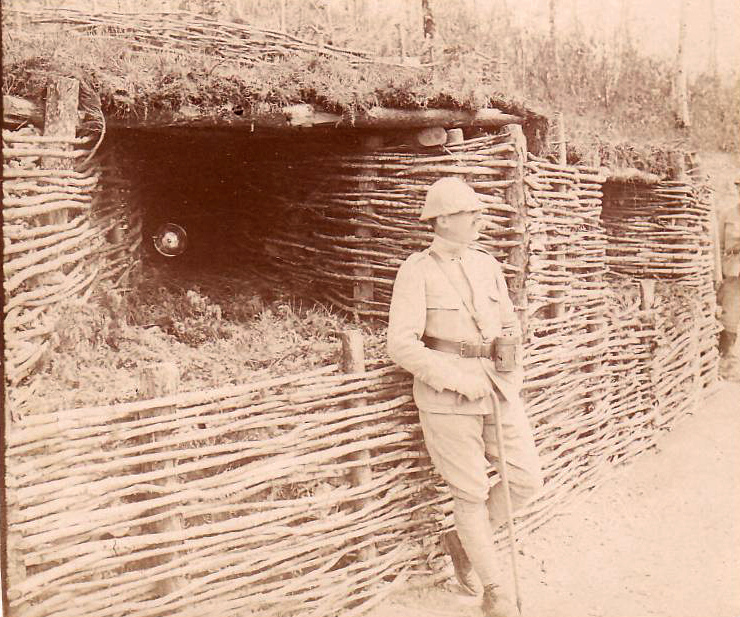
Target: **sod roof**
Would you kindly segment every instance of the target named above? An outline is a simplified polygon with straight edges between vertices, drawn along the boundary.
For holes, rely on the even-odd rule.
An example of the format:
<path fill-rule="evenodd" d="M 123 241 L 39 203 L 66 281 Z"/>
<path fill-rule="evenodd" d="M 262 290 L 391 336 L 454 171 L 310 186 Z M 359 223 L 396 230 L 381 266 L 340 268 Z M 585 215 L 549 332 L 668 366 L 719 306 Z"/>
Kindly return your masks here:
<path fill-rule="evenodd" d="M 3 10 L 3 93 L 42 103 L 48 84 L 58 76 L 73 76 L 81 82 L 82 107 L 92 111 L 92 119 L 104 115 L 106 123 L 133 126 L 285 124 L 285 110 L 309 107 L 317 112 L 331 114 L 323 119 L 330 125 L 340 116 L 343 126 L 362 126 L 362 120 L 372 119 L 377 110 L 424 111 L 443 118 L 444 112 L 473 124 L 476 112 L 497 110 L 521 118 L 533 152 L 549 156 L 557 149 L 548 142 L 549 120 L 526 96 L 506 89 L 495 60 L 463 47 L 438 53 L 434 62 L 422 64 L 418 58 L 392 59 L 378 57 L 368 52 L 320 44 L 281 32 L 188 12 L 93 13 L 74 9 L 31 9 L 10 7 Z M 670 153 L 681 149 L 677 144 L 643 145 L 611 142 L 591 136 L 569 137 L 568 162 L 597 160 L 614 169 L 633 169 L 662 176 L 670 173 Z"/>
<path fill-rule="evenodd" d="M 264 116 L 295 104 L 310 104 L 321 111 L 359 116 L 373 108 L 471 110 L 495 108 L 534 123 L 546 120 L 522 100 L 499 91 L 489 60 L 477 54 L 445 53 L 433 64 L 382 60 L 366 52 L 318 44 L 283 33 L 186 12 L 166 13 L 87 13 L 72 9 L 4 11 L 3 41 L 5 93 L 40 101 L 51 78 L 59 75 L 74 76 L 99 96 L 101 108 L 108 118 L 133 124 L 176 115 L 181 119 L 234 115 Z"/>

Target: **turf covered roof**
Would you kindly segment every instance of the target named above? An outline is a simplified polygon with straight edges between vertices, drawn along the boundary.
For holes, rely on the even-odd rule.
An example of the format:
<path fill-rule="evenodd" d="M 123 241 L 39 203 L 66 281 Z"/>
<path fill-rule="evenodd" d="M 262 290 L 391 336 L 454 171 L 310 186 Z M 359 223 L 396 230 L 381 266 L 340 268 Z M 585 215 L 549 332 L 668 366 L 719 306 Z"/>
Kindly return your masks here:
<path fill-rule="evenodd" d="M 382 60 L 368 53 L 318 44 L 283 33 L 186 12 L 166 13 L 89 13 L 69 9 L 15 10 L 5 11 L 3 38 L 5 93 L 41 101 L 49 79 L 58 75 L 74 76 L 99 96 L 101 107 L 108 118 L 133 124 L 176 115 L 180 120 L 224 117 L 229 114 L 252 116 L 268 115 L 295 104 L 310 104 L 322 111 L 359 117 L 372 108 L 471 110 L 493 108 L 522 117 L 525 122 L 545 122 L 545 118 L 525 104 L 498 91 L 487 60 L 475 54 L 449 53 L 432 64 Z"/>

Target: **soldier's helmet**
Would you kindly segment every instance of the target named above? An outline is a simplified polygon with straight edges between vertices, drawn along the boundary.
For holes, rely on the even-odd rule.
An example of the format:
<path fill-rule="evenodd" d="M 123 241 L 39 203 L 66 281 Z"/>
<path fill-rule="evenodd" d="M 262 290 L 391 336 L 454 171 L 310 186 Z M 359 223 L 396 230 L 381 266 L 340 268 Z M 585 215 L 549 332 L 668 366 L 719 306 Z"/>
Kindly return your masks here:
<path fill-rule="evenodd" d="M 425 202 L 420 214 L 420 220 L 428 220 L 444 215 L 454 214 L 460 212 L 484 210 L 486 206 L 481 202 L 473 189 L 468 184 L 458 177 L 444 177 L 434 182 L 427 191 Z"/>

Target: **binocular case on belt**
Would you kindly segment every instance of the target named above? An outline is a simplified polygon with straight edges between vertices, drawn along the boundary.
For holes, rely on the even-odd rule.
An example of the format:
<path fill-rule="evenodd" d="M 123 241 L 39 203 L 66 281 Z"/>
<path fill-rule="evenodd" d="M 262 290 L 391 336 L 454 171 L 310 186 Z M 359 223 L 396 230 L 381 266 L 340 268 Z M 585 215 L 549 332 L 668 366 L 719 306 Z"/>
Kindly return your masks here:
<path fill-rule="evenodd" d="M 492 348 L 492 358 L 494 362 L 496 370 L 500 372 L 510 372 L 515 370 L 522 362 L 522 346 L 518 337 L 510 336 L 503 336 L 494 338 Z"/>

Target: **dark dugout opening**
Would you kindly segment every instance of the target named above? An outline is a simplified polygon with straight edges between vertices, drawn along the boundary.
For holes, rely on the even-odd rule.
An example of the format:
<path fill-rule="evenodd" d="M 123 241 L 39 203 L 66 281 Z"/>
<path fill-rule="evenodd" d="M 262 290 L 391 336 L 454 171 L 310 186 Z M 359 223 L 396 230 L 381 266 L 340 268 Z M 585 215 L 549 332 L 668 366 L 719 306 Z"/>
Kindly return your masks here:
<path fill-rule="evenodd" d="M 143 256 L 148 265 L 166 263 L 176 271 L 180 268 L 191 271 L 216 272 L 242 267 L 257 270 L 279 267 L 262 250 L 264 240 L 282 226 L 303 224 L 294 206 L 307 200 L 311 193 L 328 181 L 312 168 L 316 157 L 338 156 L 361 149 L 361 132 L 348 130 L 315 130 L 308 132 L 252 134 L 244 130 L 175 128 L 155 130 L 118 129 L 108 134 L 108 143 L 113 152 L 113 165 L 130 189 L 130 207 L 141 209 L 143 220 Z M 176 257 L 164 257 L 155 250 L 153 238 L 164 223 L 174 223 L 184 228 L 187 234 L 187 249 Z"/>
<path fill-rule="evenodd" d="M 156 266 L 173 278 L 200 284 L 209 275 L 227 276 L 239 282 L 248 277 L 261 297 L 282 296 L 326 304 L 355 316 L 385 318 L 398 259 L 425 246 L 432 231 L 417 220 L 426 186 L 451 169 L 472 181 L 490 196 L 492 207 L 503 198 L 511 164 L 508 133 L 469 127 L 454 136 L 468 139 L 448 148 L 438 141 L 450 137 L 445 131 L 407 128 L 391 130 L 329 129 L 286 130 L 202 129 L 186 128 L 118 130 L 107 141 L 116 153 L 114 167 L 132 189 L 129 204 L 142 212 L 145 266 Z M 160 256 L 153 248 L 152 238 L 164 223 L 176 223 L 188 232 L 188 249 L 174 259 Z M 511 210 L 502 209 L 487 238 L 489 247 L 504 261 L 516 231 L 508 228 Z M 490 167 L 483 170 L 460 164 L 459 152 L 490 158 Z M 418 161 L 416 155 L 432 155 L 430 160 Z"/>

